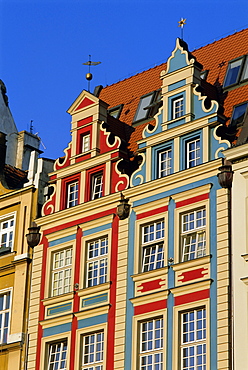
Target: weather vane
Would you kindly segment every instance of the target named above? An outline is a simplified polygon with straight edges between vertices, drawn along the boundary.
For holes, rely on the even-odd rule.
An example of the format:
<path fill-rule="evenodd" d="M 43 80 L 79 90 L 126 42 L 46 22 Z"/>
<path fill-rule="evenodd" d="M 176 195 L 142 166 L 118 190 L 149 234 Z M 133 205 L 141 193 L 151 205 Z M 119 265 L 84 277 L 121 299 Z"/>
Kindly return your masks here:
<path fill-rule="evenodd" d="M 177 26 L 181 28 L 181 38 L 183 41 L 183 30 L 184 26 L 186 23 L 186 17 L 185 19 L 181 18 L 181 19 L 178 23 L 179 25 Z"/>
<path fill-rule="evenodd" d="M 91 81 L 93 76 L 91 72 L 90 73 L 90 68 L 91 66 L 95 66 L 101 63 L 102 62 L 92 62 L 91 59 L 91 55 L 89 55 L 89 61 L 85 63 L 81 63 L 84 65 L 88 65 L 89 67 L 88 73 L 86 74 L 86 78 L 88 81 L 88 90 L 90 93 L 90 81 Z"/>

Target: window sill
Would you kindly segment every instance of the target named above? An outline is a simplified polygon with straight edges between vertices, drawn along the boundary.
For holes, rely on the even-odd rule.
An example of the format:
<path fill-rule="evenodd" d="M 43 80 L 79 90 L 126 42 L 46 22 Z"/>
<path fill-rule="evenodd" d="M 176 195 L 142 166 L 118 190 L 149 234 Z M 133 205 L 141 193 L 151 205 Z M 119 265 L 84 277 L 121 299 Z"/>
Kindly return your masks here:
<path fill-rule="evenodd" d="M 203 257 L 201 257 L 187 261 L 177 263 L 173 264 L 171 264 L 171 268 L 172 267 L 174 271 L 177 271 L 190 268 L 193 267 L 210 263 L 211 255 L 207 255 Z"/>
<path fill-rule="evenodd" d="M 78 290 L 77 292 L 79 297 L 81 297 L 83 296 L 84 298 L 96 293 L 102 293 L 107 292 L 110 288 L 111 283 L 109 282 L 101 284 L 95 286 L 82 289 Z"/>
<path fill-rule="evenodd" d="M 62 302 L 70 300 L 72 300 L 74 296 L 74 292 L 69 292 L 69 293 L 58 295 L 59 296 L 49 297 L 42 300 L 42 301 L 45 307 L 46 306 L 51 305 Z"/>
<path fill-rule="evenodd" d="M 131 278 L 132 276 L 134 282 L 137 282 L 142 281 L 145 279 L 157 277 L 161 277 L 163 275 L 168 273 L 168 266 L 161 268 L 145 272 L 137 273 L 139 274 L 131 275 Z"/>

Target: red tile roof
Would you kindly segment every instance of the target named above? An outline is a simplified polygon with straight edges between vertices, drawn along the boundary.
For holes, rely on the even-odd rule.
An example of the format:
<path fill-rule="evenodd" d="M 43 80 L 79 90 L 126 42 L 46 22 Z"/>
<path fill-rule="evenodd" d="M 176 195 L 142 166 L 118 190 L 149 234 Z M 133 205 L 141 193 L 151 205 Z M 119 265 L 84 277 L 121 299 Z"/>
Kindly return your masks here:
<path fill-rule="evenodd" d="M 161 88 L 160 72 L 166 69 L 166 63 L 162 64 L 102 89 L 99 97 L 104 101 L 109 104 L 109 108 L 114 107 L 120 104 L 124 105 L 121 113 L 120 120 L 128 125 L 132 125 L 133 119 L 140 100 L 141 96 Z M 221 92 L 221 87 L 223 83 L 229 61 L 243 55 L 248 54 L 248 28 L 227 37 L 219 40 L 191 52 L 203 66 L 203 70 L 209 70 L 207 78 L 207 82 L 215 86 L 217 91 Z M 224 113 L 227 119 L 231 117 L 233 106 L 242 102 L 248 100 L 248 84 L 227 91 L 223 94 L 219 94 L 219 101 L 223 101 Z M 131 138 L 131 146 L 132 150 L 136 150 L 136 141 L 141 138 L 141 134 L 145 124 L 137 126 Z M 203 82 L 205 92 L 212 98 L 215 97 L 216 92 Z"/>

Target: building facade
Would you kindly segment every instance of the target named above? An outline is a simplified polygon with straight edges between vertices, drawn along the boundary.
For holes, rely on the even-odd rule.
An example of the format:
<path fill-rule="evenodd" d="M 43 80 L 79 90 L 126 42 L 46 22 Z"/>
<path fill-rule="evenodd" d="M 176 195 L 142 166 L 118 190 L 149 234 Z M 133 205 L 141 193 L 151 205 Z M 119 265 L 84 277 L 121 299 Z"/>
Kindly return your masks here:
<path fill-rule="evenodd" d="M 34 253 L 29 328 L 30 338 L 28 356 L 28 369 L 36 370 L 59 369 L 192 370 L 232 369 L 234 356 L 233 343 L 236 333 L 233 329 L 233 284 L 230 266 L 232 262 L 231 256 L 230 189 L 220 187 L 218 176 L 226 154 L 238 134 L 237 120 L 243 120 L 245 98 L 247 90 L 247 47 L 248 29 L 190 53 L 186 43 L 178 38 L 167 63 L 102 89 L 98 88 L 94 95 L 84 90 L 69 109 L 72 139 L 65 151 L 65 157 L 57 160 L 50 176 L 51 196 L 43 206 L 42 216 L 36 220 L 41 229 L 42 238 Z"/>

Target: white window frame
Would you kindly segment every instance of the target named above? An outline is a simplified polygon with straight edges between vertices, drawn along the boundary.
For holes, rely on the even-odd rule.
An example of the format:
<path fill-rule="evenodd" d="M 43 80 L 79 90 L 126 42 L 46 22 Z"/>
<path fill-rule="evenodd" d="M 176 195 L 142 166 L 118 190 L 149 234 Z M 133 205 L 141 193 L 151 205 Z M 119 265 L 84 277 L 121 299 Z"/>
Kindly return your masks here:
<path fill-rule="evenodd" d="M 58 341 L 51 343 L 48 344 L 48 364 L 47 369 L 51 370 L 55 369 L 55 365 L 59 365 L 56 369 L 61 370 L 66 370 L 67 368 L 67 359 L 68 347 L 68 343 L 67 339 L 59 341 Z M 52 350 L 54 347 L 55 351 L 53 353 Z M 61 346 L 60 347 L 60 348 L 57 347 Z"/>
<path fill-rule="evenodd" d="M 0 253 L 10 249 L 10 251 L 13 251 L 14 241 L 15 228 L 16 220 L 16 214 L 15 212 L 13 213 L 7 214 L 1 217 L 0 220 Z M 4 224 L 9 222 L 14 224 L 10 225 L 9 225 L 5 228 L 3 228 Z M 6 236 L 6 240 L 3 242 L 3 237 Z M 7 244 L 5 245 L 7 246 L 2 247 L 2 244 Z"/>
<path fill-rule="evenodd" d="M 72 268 L 72 254 L 73 250 L 72 247 L 68 247 L 61 250 L 54 251 L 52 254 L 52 279 L 51 292 L 51 296 L 57 296 L 62 294 L 69 293 L 71 290 Z M 67 251 L 69 254 L 66 256 Z"/>
<path fill-rule="evenodd" d="M 108 267 L 108 237 L 101 237 L 87 242 L 87 254 L 86 263 L 87 267 L 86 272 L 86 287 L 92 287 L 97 285 L 106 283 L 107 279 Z M 95 276 L 94 274 L 95 271 Z"/>
<path fill-rule="evenodd" d="M 161 178 L 166 176 L 172 173 L 172 151 L 171 147 L 168 147 L 168 148 L 162 151 L 158 152 L 158 177 Z M 165 153 L 165 158 L 166 159 L 162 160 L 162 157 Z M 163 165 L 165 165 L 165 168 L 163 168 Z"/>
<path fill-rule="evenodd" d="M 200 164 L 201 159 L 200 144 L 201 142 L 200 137 L 196 137 L 189 140 L 186 143 L 186 168 L 188 169 L 196 166 Z M 189 146 L 193 144 L 194 144 L 194 148 L 192 150 Z M 195 157 L 191 158 L 191 154 L 195 155 L 193 156 Z"/>
<path fill-rule="evenodd" d="M 1 308 L 0 306 L 0 344 L 7 343 L 8 341 L 9 332 L 10 326 L 11 304 L 12 295 L 11 294 L 11 290 L 3 290 L 5 291 L 0 291 L 0 297 L 3 297 L 3 304 Z M 7 319 L 7 324 L 6 322 Z"/>
<path fill-rule="evenodd" d="M 78 205 L 78 191 L 79 183 L 78 181 L 74 181 L 74 182 L 68 184 L 67 187 L 67 208 L 70 208 L 74 206 Z"/>
<path fill-rule="evenodd" d="M 90 370 L 88 369 L 97 370 L 103 370 L 104 358 L 104 331 L 102 330 L 100 331 L 99 331 L 83 335 L 82 341 L 83 343 L 82 358 L 82 362 L 81 369 L 84 370 Z"/>
<path fill-rule="evenodd" d="M 90 134 L 87 134 L 83 136 L 82 139 L 82 149 L 81 147 L 82 153 L 84 153 L 90 150 Z"/>
<path fill-rule="evenodd" d="M 181 338 L 180 342 L 181 362 L 181 370 L 198 369 L 206 370 L 207 342 L 207 330 L 206 307 L 202 308 L 192 309 L 181 313 Z M 197 367 L 197 361 L 199 361 L 199 357 L 202 361 L 202 366 Z M 186 364 L 190 359 L 192 365 Z M 197 352 L 200 348 L 201 353 Z M 198 318 L 198 313 L 201 314 Z M 191 353 L 188 351 L 191 350 Z"/>
<path fill-rule="evenodd" d="M 92 185 L 91 200 L 94 200 L 102 197 L 103 195 L 103 173 L 101 172 L 97 173 L 92 175 Z"/>
<path fill-rule="evenodd" d="M 181 260 L 182 262 L 191 260 L 202 257 L 206 255 L 206 207 L 202 207 L 197 209 L 188 211 L 182 214 L 181 215 L 181 247 L 182 251 L 181 256 L 182 254 Z"/>
<path fill-rule="evenodd" d="M 179 96 L 179 97 L 172 100 L 172 119 L 176 119 L 182 117 L 184 114 L 184 98 L 183 96 Z"/>
<path fill-rule="evenodd" d="M 148 319 L 140 323 L 139 350 L 139 370 L 147 370 L 151 368 L 154 369 L 156 365 L 160 366 L 155 369 L 163 370 L 164 353 L 163 355 L 164 347 L 164 328 L 163 317 Z M 144 327 L 146 324 L 146 328 Z"/>
<path fill-rule="evenodd" d="M 151 271 L 159 268 L 164 267 L 164 220 L 159 220 L 142 226 L 141 238 L 142 242 L 141 241 L 142 249 L 142 265 L 141 270 L 142 272 Z"/>

